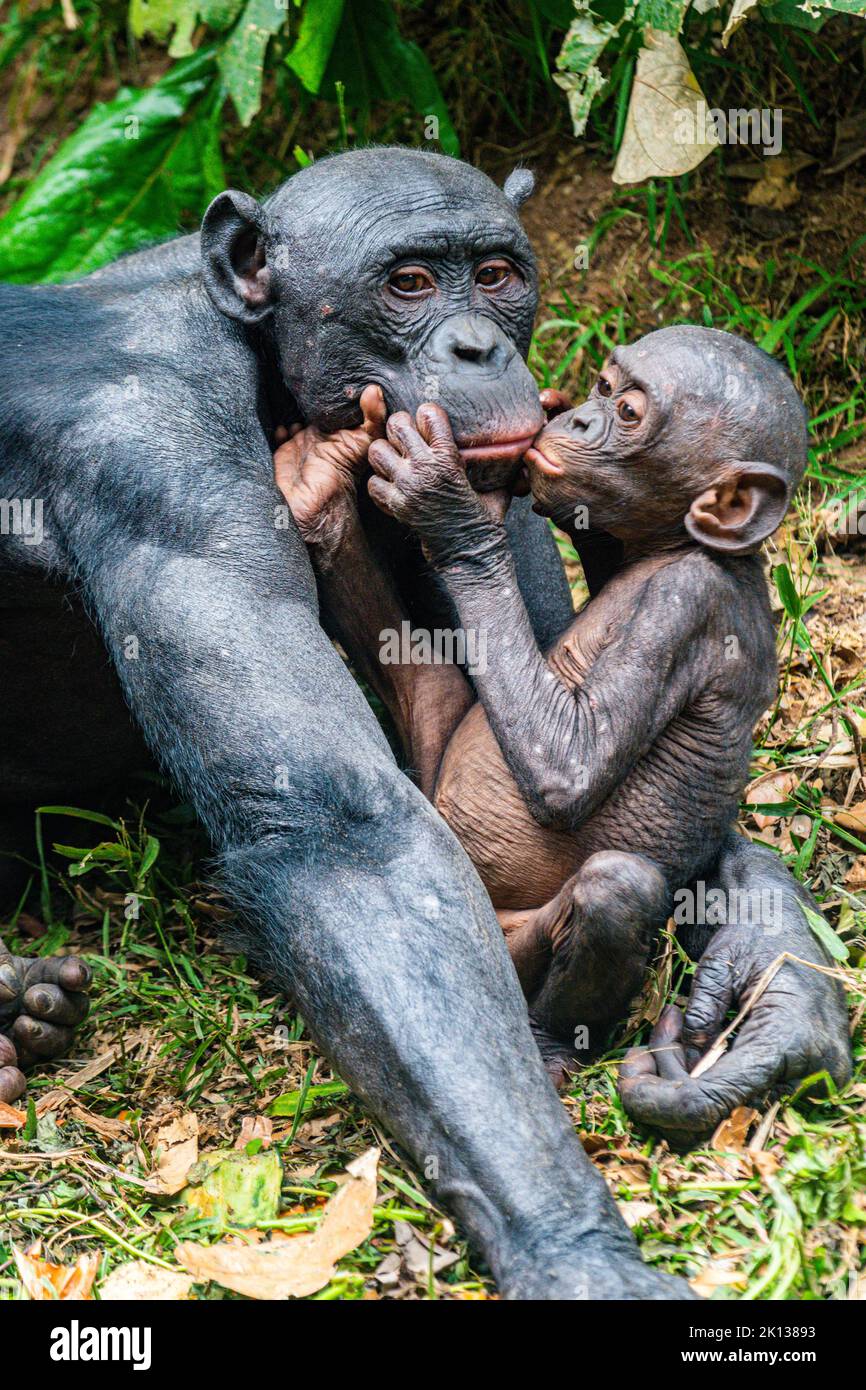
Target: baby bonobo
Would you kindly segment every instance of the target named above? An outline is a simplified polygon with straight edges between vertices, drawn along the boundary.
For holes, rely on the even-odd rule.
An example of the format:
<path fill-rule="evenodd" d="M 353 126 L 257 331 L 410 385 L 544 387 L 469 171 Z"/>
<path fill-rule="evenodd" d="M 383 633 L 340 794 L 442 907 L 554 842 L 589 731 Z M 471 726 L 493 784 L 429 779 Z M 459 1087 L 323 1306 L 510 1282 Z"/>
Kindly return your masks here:
<path fill-rule="evenodd" d="M 446 416 L 435 404 L 390 417 L 381 440 L 382 398 L 368 391 L 365 427 L 346 436 L 344 456 L 369 441 L 369 494 L 380 507 L 417 532 L 429 562 L 451 595 L 461 627 L 485 656 L 473 673 L 477 703 L 456 666 L 380 666 L 378 682 L 425 788 L 475 864 L 498 913 L 551 1074 L 558 1079 L 570 1058 L 596 1054 L 642 983 L 655 935 L 671 910 L 673 892 L 708 870 L 732 821 L 747 774 L 753 726 L 775 694 L 775 634 L 757 547 L 779 525 L 806 463 L 805 412 L 784 369 L 753 345 L 712 329 L 679 327 L 659 331 L 611 354 L 587 403 L 552 418 L 525 457 L 535 508 L 576 540 L 586 527 L 620 539 L 624 561 L 545 655 L 538 649 L 520 595 L 496 497 L 478 495 L 470 486 Z M 356 618 L 350 655 L 363 651 L 368 676 L 385 630 L 401 627 L 400 598 L 360 534 L 352 486 L 334 487 L 325 526 L 302 519 L 321 578 L 324 601 L 340 607 L 342 588 L 375 596 Z M 298 495 L 290 480 L 316 468 L 318 442 L 298 437 L 277 454 L 277 468 L 290 506 Z"/>

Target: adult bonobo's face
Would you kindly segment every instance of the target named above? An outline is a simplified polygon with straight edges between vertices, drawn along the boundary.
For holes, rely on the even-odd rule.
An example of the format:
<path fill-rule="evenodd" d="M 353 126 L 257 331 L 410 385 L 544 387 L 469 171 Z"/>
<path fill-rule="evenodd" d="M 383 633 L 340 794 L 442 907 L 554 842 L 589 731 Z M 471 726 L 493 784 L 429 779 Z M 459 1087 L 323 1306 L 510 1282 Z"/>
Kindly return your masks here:
<path fill-rule="evenodd" d="M 558 416 L 546 427 L 525 457 L 536 508 L 566 526 L 605 531 L 642 550 L 678 543 L 690 537 L 711 548 L 739 554 L 752 550 L 778 526 L 805 467 L 807 440 L 805 412 L 785 369 L 753 344 L 720 331 L 683 325 L 653 332 L 631 346 L 617 348 L 604 366 L 587 402 Z"/>
<path fill-rule="evenodd" d="M 444 156 L 395 148 L 353 151 L 315 163 L 291 178 L 262 207 L 243 194 L 224 192 L 207 210 L 202 231 L 203 276 L 211 296 L 222 311 L 247 323 L 267 319 L 273 333 L 284 377 L 305 420 L 329 431 L 358 423 L 357 400 L 366 384 L 382 386 L 389 410 L 415 411 L 423 401 L 436 401 L 446 410 L 474 481 L 485 488 L 502 485 L 543 423 L 536 387 L 524 362 L 537 300 L 535 261 L 515 211 L 533 186 L 525 170 L 512 175 L 503 191 L 473 167 Z"/>

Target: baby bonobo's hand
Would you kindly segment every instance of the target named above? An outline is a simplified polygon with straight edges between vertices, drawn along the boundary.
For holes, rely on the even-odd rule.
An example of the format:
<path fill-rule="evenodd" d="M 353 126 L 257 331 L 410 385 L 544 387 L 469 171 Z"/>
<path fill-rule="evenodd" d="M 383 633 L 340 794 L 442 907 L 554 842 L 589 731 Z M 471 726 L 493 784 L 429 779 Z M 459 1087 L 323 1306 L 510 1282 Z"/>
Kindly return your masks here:
<path fill-rule="evenodd" d="M 89 1008 L 88 988 L 91 977 L 90 967 L 78 957 L 30 958 L 13 956 L 0 947 L 0 1100 L 7 1101 L 17 1098 L 24 1089 L 22 1072 L 35 1064 L 69 1052 L 75 1028 L 86 1018 Z"/>
<path fill-rule="evenodd" d="M 386 412 L 383 394 L 379 387 L 367 386 L 359 399 L 364 421 L 358 428 L 337 431 L 328 436 L 315 427 L 296 427 L 286 442 L 281 444 L 274 454 L 275 480 L 293 513 L 304 541 L 311 546 L 338 545 L 348 517 L 354 512 L 358 476 L 366 462 L 370 441 L 383 436 Z"/>
<path fill-rule="evenodd" d="M 498 494 L 489 494 L 489 501 L 476 493 L 469 482 L 444 409 L 428 402 L 419 406 L 414 424 L 407 412 L 398 412 L 387 419 L 387 440 L 372 443 L 368 454 L 374 473 L 367 486 L 372 500 L 383 510 L 418 533 L 427 556 L 433 563 L 447 563 L 473 554 L 492 521 L 501 521 L 505 509 L 498 506 Z"/>

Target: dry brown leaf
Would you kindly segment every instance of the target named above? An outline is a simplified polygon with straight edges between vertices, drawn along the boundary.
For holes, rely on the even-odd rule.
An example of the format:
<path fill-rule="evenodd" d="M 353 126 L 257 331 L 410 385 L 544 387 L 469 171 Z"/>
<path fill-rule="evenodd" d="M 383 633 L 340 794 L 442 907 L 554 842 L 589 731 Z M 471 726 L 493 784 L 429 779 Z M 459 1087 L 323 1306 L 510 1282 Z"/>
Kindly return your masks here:
<path fill-rule="evenodd" d="M 775 1176 L 781 1166 L 781 1162 L 773 1153 L 762 1150 L 747 1150 L 747 1154 L 753 1165 L 756 1172 L 763 1178 L 770 1178 Z"/>
<path fill-rule="evenodd" d="M 17 1129 L 23 1127 L 26 1122 L 26 1112 L 19 1110 L 12 1106 L 4 1102 L 0 1102 L 0 1129 Z"/>
<path fill-rule="evenodd" d="M 101 1136 L 110 1140 L 128 1138 L 131 1133 L 131 1127 L 128 1122 L 118 1118 L 113 1118 L 96 1115 L 77 1103 L 72 1103 L 69 1109 L 69 1116 Z"/>
<path fill-rule="evenodd" d="M 117 1267 L 99 1286 L 100 1301 L 178 1301 L 188 1299 L 194 1280 L 191 1275 L 178 1271 L 170 1271 L 141 1260 L 135 1260 Z"/>
<path fill-rule="evenodd" d="M 854 891 L 866 889 L 866 855 L 861 855 L 856 858 L 845 879 L 845 886 Z"/>
<path fill-rule="evenodd" d="M 30 1299 L 34 1301 L 51 1301 L 55 1300 L 78 1301 L 90 1300 L 92 1287 L 100 1259 L 99 1253 L 82 1254 L 73 1266 L 60 1265 L 43 1259 L 41 1255 L 41 1241 L 36 1241 L 26 1252 L 13 1245 L 13 1253 L 19 1276 Z"/>
<path fill-rule="evenodd" d="M 750 804 L 763 804 L 774 805 L 786 802 L 801 780 L 800 776 L 795 772 L 779 770 L 761 776 L 748 785 L 744 794 L 744 801 Z M 751 812 L 753 819 L 761 829 L 775 824 L 777 817 L 759 812 Z"/>
<path fill-rule="evenodd" d="M 347 1179 L 327 1203 L 320 1225 L 313 1231 L 288 1239 L 273 1239 L 252 1246 L 232 1237 L 210 1247 L 191 1242 L 181 1243 L 176 1252 L 177 1260 L 200 1282 L 212 1280 L 231 1290 L 255 1299 L 282 1299 L 309 1295 L 324 1287 L 333 1277 L 337 1260 L 358 1246 L 372 1231 L 379 1149 L 371 1149 L 347 1166 Z"/>
<path fill-rule="evenodd" d="M 187 1175 L 198 1159 L 198 1119 L 194 1113 L 188 1112 L 165 1123 L 158 1129 L 153 1145 L 157 1160 L 157 1169 L 145 1182 L 145 1191 L 157 1195 L 174 1195 L 186 1185 Z"/>
<path fill-rule="evenodd" d="M 261 1147 L 266 1150 L 270 1147 L 273 1135 L 273 1127 L 272 1120 L 266 1116 L 246 1116 L 242 1119 L 240 1132 L 233 1147 L 237 1150 L 245 1149 L 246 1145 L 257 1139 L 261 1140 Z"/>
<path fill-rule="evenodd" d="M 615 183 L 639 182 L 651 177 L 671 177 L 684 174 L 701 162 L 718 143 L 717 138 L 706 142 L 702 127 L 706 104 L 702 92 L 691 70 L 686 54 L 674 35 L 647 28 L 644 45 L 639 53 L 624 133 L 612 177 Z"/>
<path fill-rule="evenodd" d="M 837 825 L 861 835 L 866 834 L 866 800 L 862 800 L 844 809 L 837 810 L 834 816 L 834 820 Z"/>
<path fill-rule="evenodd" d="M 689 1280 L 690 1288 L 703 1297 L 710 1297 L 717 1288 L 728 1286 L 746 1287 L 748 1282 L 747 1275 L 740 1270 L 736 1269 L 733 1258 L 725 1257 L 710 1261 L 695 1278 Z"/>
<path fill-rule="evenodd" d="M 632 1229 L 641 1223 L 658 1215 L 658 1207 L 654 1202 L 643 1200 L 617 1200 L 617 1206 L 628 1227 Z"/>

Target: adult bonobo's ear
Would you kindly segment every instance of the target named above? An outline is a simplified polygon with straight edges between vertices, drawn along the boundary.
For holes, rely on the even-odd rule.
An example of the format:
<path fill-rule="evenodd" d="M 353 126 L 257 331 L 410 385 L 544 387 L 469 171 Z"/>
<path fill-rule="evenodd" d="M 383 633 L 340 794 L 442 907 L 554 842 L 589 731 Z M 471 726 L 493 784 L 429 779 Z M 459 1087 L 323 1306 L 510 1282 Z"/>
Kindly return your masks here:
<path fill-rule="evenodd" d="M 503 189 L 505 195 L 515 208 L 520 208 L 533 193 L 535 186 L 535 178 L 530 170 L 518 167 L 509 174 L 505 182 Z"/>
<path fill-rule="evenodd" d="M 784 517 L 790 497 L 790 485 L 784 471 L 771 464 L 759 462 L 738 462 L 730 473 L 696 498 L 685 518 L 686 529 L 695 540 L 708 548 L 730 554 L 745 554 L 755 549 L 778 528 Z"/>
<path fill-rule="evenodd" d="M 214 303 L 225 315 L 247 323 L 258 322 L 272 311 L 273 291 L 271 271 L 266 261 L 265 240 L 265 216 L 259 204 L 249 195 L 233 190 L 227 190 L 216 197 L 206 210 L 201 229 L 201 248 L 204 283 Z"/>

